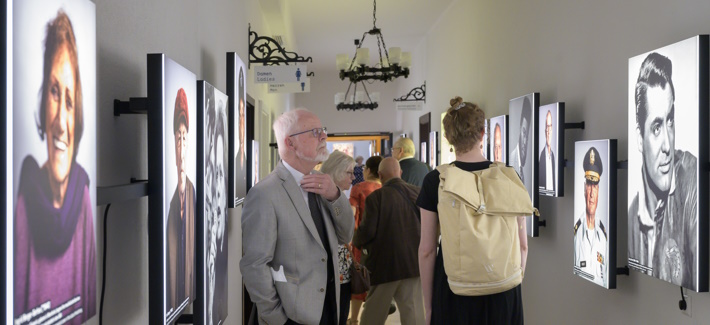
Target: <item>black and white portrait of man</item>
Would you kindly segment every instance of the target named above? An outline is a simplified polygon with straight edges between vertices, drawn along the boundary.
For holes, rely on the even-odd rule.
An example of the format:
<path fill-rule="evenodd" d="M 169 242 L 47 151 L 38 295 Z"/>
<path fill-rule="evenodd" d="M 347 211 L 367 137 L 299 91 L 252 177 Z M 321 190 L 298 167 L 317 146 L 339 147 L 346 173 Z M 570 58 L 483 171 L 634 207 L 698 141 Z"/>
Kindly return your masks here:
<path fill-rule="evenodd" d="M 539 93 L 533 93 L 510 100 L 509 105 L 510 127 L 510 143 L 508 165 L 514 168 L 520 177 L 532 199 L 534 205 L 536 204 L 537 198 L 535 176 L 535 167 L 536 161 L 534 149 L 534 130 L 536 123 L 534 114 L 538 105 L 539 97 Z M 534 220 L 535 216 L 528 219 L 528 235 L 533 237 L 537 236 L 537 228 Z"/>
<path fill-rule="evenodd" d="M 628 251 L 629 267 L 660 279 L 698 291 L 697 275 L 699 262 L 698 245 L 698 176 L 699 126 L 698 45 L 696 37 L 629 59 L 629 144 Z"/>

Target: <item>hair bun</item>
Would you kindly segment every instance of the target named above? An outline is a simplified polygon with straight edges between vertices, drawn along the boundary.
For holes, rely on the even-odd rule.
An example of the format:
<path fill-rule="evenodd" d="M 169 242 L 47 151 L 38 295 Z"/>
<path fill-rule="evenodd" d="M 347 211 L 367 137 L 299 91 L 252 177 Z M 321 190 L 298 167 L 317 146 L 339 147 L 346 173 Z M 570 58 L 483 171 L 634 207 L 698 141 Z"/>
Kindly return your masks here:
<path fill-rule="evenodd" d="M 455 107 L 463 103 L 463 99 L 459 96 L 456 96 L 456 97 L 450 100 L 450 103 L 451 107 Z"/>

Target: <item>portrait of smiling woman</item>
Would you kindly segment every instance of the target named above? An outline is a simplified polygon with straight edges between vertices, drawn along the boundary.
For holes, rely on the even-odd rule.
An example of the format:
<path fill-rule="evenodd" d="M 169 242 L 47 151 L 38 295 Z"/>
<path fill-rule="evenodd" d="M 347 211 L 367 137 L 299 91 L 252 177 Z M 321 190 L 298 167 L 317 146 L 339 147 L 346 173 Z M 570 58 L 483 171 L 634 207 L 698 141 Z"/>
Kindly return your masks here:
<path fill-rule="evenodd" d="M 14 279 L 14 320 L 23 323 L 38 320 L 32 310 L 38 307 L 57 310 L 60 320 L 70 324 L 83 323 L 96 313 L 96 259 L 91 177 L 94 168 L 89 172 L 76 160 L 85 129 L 84 93 L 79 65 L 79 51 L 72 21 L 64 10 L 54 8 L 54 17 L 44 23 L 41 83 L 38 109 L 27 99 L 13 103 L 15 113 L 33 117 L 36 128 L 26 129 L 20 122 L 15 130 L 16 144 L 14 159 L 15 164 L 21 164 L 19 175 L 15 174 L 15 185 L 19 180 L 14 215 L 14 247 L 13 251 Z M 16 63 L 16 80 L 23 74 L 41 70 Z M 29 137 L 38 135 L 40 141 L 23 148 Z M 95 81 L 91 76 L 88 89 L 94 101 Z M 88 109 L 93 110 L 95 105 L 89 101 Z M 86 151 L 92 156 L 95 150 L 91 148 Z M 94 13 L 94 6 L 90 4 L 90 11 Z M 93 67 L 87 67 L 91 75 Z M 95 129 L 91 125 L 92 138 Z M 96 55 L 90 50 L 87 55 Z M 22 150 L 30 150 L 26 155 Z"/>

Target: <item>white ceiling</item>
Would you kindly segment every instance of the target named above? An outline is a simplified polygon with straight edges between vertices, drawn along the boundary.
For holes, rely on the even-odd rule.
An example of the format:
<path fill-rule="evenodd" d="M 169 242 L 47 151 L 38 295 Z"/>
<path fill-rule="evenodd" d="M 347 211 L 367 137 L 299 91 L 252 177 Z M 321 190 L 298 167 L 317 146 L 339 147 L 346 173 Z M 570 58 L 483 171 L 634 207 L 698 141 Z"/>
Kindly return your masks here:
<path fill-rule="evenodd" d="M 336 72 L 335 61 L 336 54 L 345 53 L 352 57 L 355 51 L 354 39 L 361 39 L 363 34 L 373 28 L 373 1 L 365 0 L 260 0 L 262 9 L 271 29 L 272 35 L 280 34 L 284 37 L 286 50 L 295 51 L 300 55 L 313 58 L 313 64 L 309 63 L 309 71 Z M 377 4 L 377 27 L 381 29 L 387 47 L 401 47 L 403 51 L 413 51 L 445 10 L 455 0 L 379 0 Z M 367 34 L 363 46 L 370 48 L 370 57 L 373 62 L 378 58 L 376 38 Z"/>

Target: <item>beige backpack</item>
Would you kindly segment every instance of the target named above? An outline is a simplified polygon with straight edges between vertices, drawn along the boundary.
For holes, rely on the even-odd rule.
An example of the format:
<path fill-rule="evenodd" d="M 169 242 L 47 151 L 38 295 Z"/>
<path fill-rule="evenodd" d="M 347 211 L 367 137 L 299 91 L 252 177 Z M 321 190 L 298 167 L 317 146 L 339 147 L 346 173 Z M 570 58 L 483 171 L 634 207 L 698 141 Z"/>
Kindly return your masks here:
<path fill-rule="evenodd" d="M 472 296 L 487 295 L 503 292 L 513 288 L 521 283 L 523 277 L 518 229 L 517 216 L 539 215 L 538 211 L 533 207 L 529 194 L 514 169 L 501 163 L 493 163 L 489 168 L 473 172 L 465 171 L 453 165 L 443 165 L 436 167 L 440 173 L 439 196 L 437 208 L 441 230 L 444 265 L 450 288 L 457 295 Z"/>

